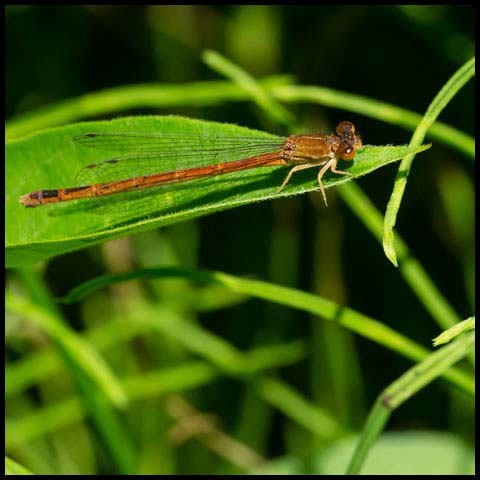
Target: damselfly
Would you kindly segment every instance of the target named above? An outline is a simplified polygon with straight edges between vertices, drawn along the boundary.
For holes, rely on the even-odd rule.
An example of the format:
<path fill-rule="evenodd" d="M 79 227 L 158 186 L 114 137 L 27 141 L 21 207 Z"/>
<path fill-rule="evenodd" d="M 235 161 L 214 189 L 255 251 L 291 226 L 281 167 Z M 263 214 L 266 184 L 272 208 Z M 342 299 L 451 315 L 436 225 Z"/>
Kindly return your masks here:
<path fill-rule="evenodd" d="M 306 134 L 267 138 L 249 137 L 218 137 L 213 146 L 202 148 L 202 135 L 165 134 L 113 132 L 88 133 L 75 137 L 75 141 L 82 145 L 114 150 L 123 149 L 130 149 L 133 153 L 118 156 L 84 167 L 77 176 L 77 187 L 39 190 L 22 195 L 19 202 L 26 207 L 35 207 L 46 204 L 99 197 L 183 182 L 260 167 L 281 166 L 292 166 L 278 191 L 282 190 L 295 172 L 316 167 L 321 167 L 317 176 L 320 189 L 326 205 L 327 201 L 322 182 L 323 175 L 329 170 L 338 174 L 349 174 L 336 169 L 338 159 L 353 160 L 362 143 L 360 136 L 356 134 L 354 124 L 348 121 L 342 121 L 337 125 L 335 135 Z M 246 158 L 198 166 L 188 167 L 188 160 L 201 156 L 215 158 L 221 154 L 225 156 L 242 156 L 242 152 Z M 183 159 L 183 164 L 187 167 L 168 171 L 162 171 L 162 159 L 168 156 L 173 143 L 176 145 L 176 156 Z M 205 140 L 213 138 L 205 136 Z"/>

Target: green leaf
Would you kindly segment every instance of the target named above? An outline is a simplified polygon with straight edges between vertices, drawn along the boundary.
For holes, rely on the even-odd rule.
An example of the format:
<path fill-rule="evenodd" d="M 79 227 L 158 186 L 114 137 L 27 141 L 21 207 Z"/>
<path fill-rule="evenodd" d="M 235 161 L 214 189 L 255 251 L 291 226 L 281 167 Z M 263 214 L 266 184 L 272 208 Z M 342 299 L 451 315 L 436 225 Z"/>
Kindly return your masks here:
<path fill-rule="evenodd" d="M 73 141 L 76 135 L 92 132 L 134 132 L 184 134 L 197 138 L 194 134 L 201 134 L 207 150 L 218 142 L 218 136 L 233 138 L 244 137 L 278 141 L 278 137 L 266 133 L 235 126 L 171 116 L 165 117 L 146 116 L 142 117 L 128 117 L 111 121 L 79 123 L 36 133 L 22 139 L 6 143 L 6 265 L 10 267 L 25 265 L 63 253 L 86 247 L 100 242 L 186 220 L 249 203 L 317 190 L 316 169 L 298 173 L 279 194 L 278 190 L 288 171 L 288 167 L 262 167 L 178 184 L 173 188 L 160 187 L 90 200 L 80 200 L 25 209 L 19 202 L 20 196 L 32 191 L 76 186 L 75 178 L 81 167 L 113 157 L 111 152 L 98 148 L 88 148 Z M 349 170 L 350 176 L 327 173 L 322 181 L 326 189 L 368 173 L 410 154 L 429 149 L 429 145 L 416 147 L 396 146 L 366 146 L 359 151 L 354 162 L 338 167 Z M 173 142 L 168 157 L 162 164 L 162 171 L 177 170 L 181 147 Z M 209 159 L 209 164 L 238 159 L 238 151 L 235 158 L 221 153 Z M 199 158 L 191 157 L 192 162 L 200 162 Z"/>
<path fill-rule="evenodd" d="M 459 436 L 438 431 L 418 430 L 383 433 L 372 449 L 360 473 L 364 475 L 473 475 L 475 468 L 475 459 L 473 450 Z M 340 475 L 345 474 L 346 465 L 358 441 L 354 436 L 337 442 L 316 457 L 313 463 L 314 473 L 320 475 Z"/>
<path fill-rule="evenodd" d="M 34 474 L 13 460 L 6 456 L 5 457 L 5 475 L 32 475 Z"/>

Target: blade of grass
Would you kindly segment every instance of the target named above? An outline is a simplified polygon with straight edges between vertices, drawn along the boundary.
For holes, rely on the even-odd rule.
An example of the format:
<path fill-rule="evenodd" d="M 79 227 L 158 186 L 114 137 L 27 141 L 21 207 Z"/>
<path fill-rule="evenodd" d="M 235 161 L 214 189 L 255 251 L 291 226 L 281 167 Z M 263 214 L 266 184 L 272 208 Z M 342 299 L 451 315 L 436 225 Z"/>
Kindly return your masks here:
<path fill-rule="evenodd" d="M 70 398 L 60 402 L 56 402 L 55 405 L 39 408 L 33 413 L 14 420 L 7 418 L 5 422 L 5 443 L 7 448 L 14 448 L 29 441 L 57 430 L 73 423 L 80 421 L 87 416 L 87 411 L 83 408 L 79 398 Z"/>
<path fill-rule="evenodd" d="M 212 81 L 181 84 L 137 84 L 110 88 L 52 104 L 14 117 L 6 123 L 5 134 L 7 141 L 16 138 L 50 127 L 58 126 L 90 117 L 105 115 L 109 116 L 114 113 L 132 109 L 147 108 L 159 108 L 201 106 L 212 106 L 219 105 L 227 101 L 246 101 L 248 97 L 245 91 L 229 81 Z M 286 85 L 293 81 L 293 77 L 286 75 L 278 75 L 259 80 L 261 85 L 268 89 L 274 86 Z"/>
<path fill-rule="evenodd" d="M 352 475 L 359 473 L 369 451 L 386 424 L 392 412 L 421 389 L 445 372 L 470 352 L 474 346 L 475 336 L 474 332 L 469 332 L 437 351 L 431 354 L 420 363 L 410 369 L 381 393 L 377 399 L 367 419 L 362 433 L 347 470 L 346 474 Z"/>
<path fill-rule="evenodd" d="M 254 387 L 258 395 L 265 401 L 272 405 L 302 426 L 307 430 L 315 434 L 320 438 L 324 439 L 328 439 L 333 437 L 340 432 L 341 428 L 337 421 L 307 400 L 290 386 L 275 378 L 271 377 L 261 379 L 256 382 Z"/>
<path fill-rule="evenodd" d="M 199 386 L 208 384 L 220 377 L 226 372 L 220 364 L 215 361 L 213 365 L 202 361 L 198 361 L 178 366 L 141 374 L 122 379 L 122 383 L 130 398 L 138 400 L 160 395 L 164 393 L 179 392 Z M 293 343 L 271 347 L 255 348 L 242 354 L 241 362 L 243 373 L 254 374 L 273 368 L 296 363 L 305 357 L 306 350 L 303 342 L 291 342 Z M 258 362 L 257 357 L 266 355 L 270 358 Z M 205 350 L 203 349 L 197 353 L 206 358 Z M 218 338 L 210 334 L 210 338 Z M 189 346 L 181 341 L 184 346 Z"/>
<path fill-rule="evenodd" d="M 365 315 L 316 295 L 294 289 L 256 280 L 245 279 L 226 274 L 222 272 L 214 272 L 186 269 L 178 267 L 167 267 L 155 269 L 146 269 L 114 275 L 101 276 L 80 285 L 73 290 L 62 300 L 68 304 L 78 300 L 92 291 L 114 283 L 130 280 L 136 278 L 156 278 L 179 277 L 188 278 L 195 282 L 219 283 L 239 292 L 259 298 L 295 308 L 317 315 L 328 320 L 335 321 L 354 332 L 406 357 L 416 361 L 422 360 L 429 354 L 429 350 L 399 334 L 387 326 Z M 474 393 L 474 385 L 471 376 L 460 370 L 452 369 L 445 372 L 444 376 L 451 382 L 471 395 Z"/>
<path fill-rule="evenodd" d="M 452 327 L 438 335 L 433 341 L 433 344 L 435 347 L 449 342 L 455 338 L 459 335 L 467 331 L 475 329 L 475 317 L 470 317 L 465 320 L 458 323 Z"/>
<path fill-rule="evenodd" d="M 262 87 L 263 86 L 248 73 L 215 51 L 207 50 L 202 55 L 203 61 L 211 68 L 220 74 L 230 79 L 243 89 L 262 110 L 274 121 L 284 125 L 291 131 L 294 127 L 296 120 L 293 114 L 280 104 L 276 102 L 267 89 Z"/>
<path fill-rule="evenodd" d="M 455 73 L 442 88 L 430 104 L 422 120 L 416 129 L 411 139 L 410 146 L 420 145 L 429 129 L 434 123 L 436 119 L 444 108 L 462 87 L 472 78 L 475 73 L 475 58 L 472 58 L 459 69 Z M 391 196 L 387 206 L 384 223 L 384 229 L 383 246 L 385 254 L 390 261 L 397 267 L 396 251 L 395 253 L 393 227 L 395 226 L 397 215 L 404 193 L 410 168 L 415 156 L 415 154 L 405 156 L 400 165 L 395 181 Z"/>

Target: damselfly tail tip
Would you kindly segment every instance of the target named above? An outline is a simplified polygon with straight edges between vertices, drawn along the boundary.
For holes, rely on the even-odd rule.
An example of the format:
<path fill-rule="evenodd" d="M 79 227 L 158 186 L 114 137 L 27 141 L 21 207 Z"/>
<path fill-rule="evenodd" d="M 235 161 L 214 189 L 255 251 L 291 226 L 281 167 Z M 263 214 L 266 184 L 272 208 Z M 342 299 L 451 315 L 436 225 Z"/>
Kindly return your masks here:
<path fill-rule="evenodd" d="M 37 205 L 34 205 L 30 196 L 30 194 L 24 194 L 26 195 L 22 195 L 19 199 L 19 203 L 23 205 L 25 207 L 33 207 Z"/>

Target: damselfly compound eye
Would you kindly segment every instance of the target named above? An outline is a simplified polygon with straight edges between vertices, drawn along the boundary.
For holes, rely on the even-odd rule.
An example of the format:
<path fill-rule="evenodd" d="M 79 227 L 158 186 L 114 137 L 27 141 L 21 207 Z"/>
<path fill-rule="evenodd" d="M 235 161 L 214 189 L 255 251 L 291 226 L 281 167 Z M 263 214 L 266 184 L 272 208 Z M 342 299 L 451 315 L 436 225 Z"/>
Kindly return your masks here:
<path fill-rule="evenodd" d="M 355 157 L 356 151 L 351 145 L 347 144 L 341 144 L 338 149 L 337 152 L 337 157 L 339 157 L 344 160 L 351 160 Z"/>
<path fill-rule="evenodd" d="M 352 122 L 346 121 L 342 121 L 337 125 L 336 130 L 337 135 L 353 135 L 355 132 L 355 127 Z"/>

